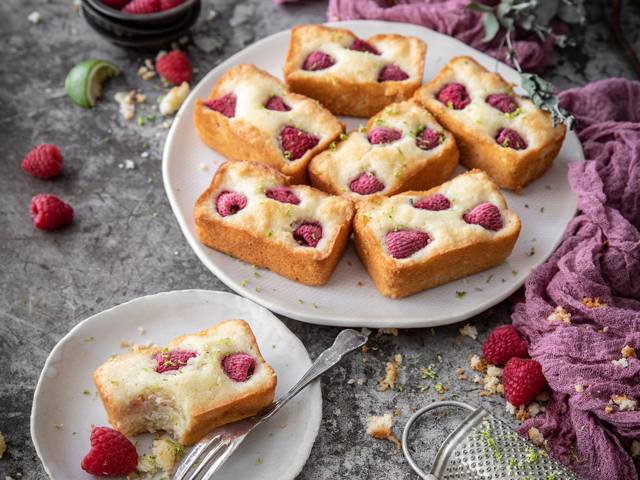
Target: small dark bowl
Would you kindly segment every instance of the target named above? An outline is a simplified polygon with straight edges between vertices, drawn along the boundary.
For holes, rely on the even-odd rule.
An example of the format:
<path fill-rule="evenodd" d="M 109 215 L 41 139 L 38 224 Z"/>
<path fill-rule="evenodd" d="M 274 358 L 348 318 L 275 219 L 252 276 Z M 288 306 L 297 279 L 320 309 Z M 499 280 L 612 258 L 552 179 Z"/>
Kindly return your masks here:
<path fill-rule="evenodd" d="M 100 0 L 83 0 L 84 3 L 89 5 L 95 10 L 99 12 L 105 17 L 121 23 L 137 24 L 137 26 L 168 26 L 173 24 L 186 14 L 196 3 L 200 3 L 200 0 L 187 0 L 177 7 L 161 12 L 146 14 L 132 14 L 120 11 L 107 6 Z"/>
<path fill-rule="evenodd" d="M 104 15 L 98 10 L 91 6 L 91 0 L 83 0 L 82 10 L 84 18 L 92 29 L 101 36 L 118 46 L 149 50 L 162 48 L 188 34 L 189 30 L 198 19 L 201 9 L 201 0 L 190 2 L 191 7 L 185 11 L 180 16 L 174 17 L 174 21 L 170 24 L 164 25 L 151 25 L 117 21 Z"/>

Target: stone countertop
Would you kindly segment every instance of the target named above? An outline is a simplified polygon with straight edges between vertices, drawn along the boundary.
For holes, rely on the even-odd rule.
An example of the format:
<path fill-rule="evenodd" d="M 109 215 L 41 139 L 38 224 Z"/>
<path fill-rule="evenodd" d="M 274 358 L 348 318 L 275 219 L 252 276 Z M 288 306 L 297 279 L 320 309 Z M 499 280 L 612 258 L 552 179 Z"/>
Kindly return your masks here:
<path fill-rule="evenodd" d="M 0 228 L 0 362 L 0 427 L 9 447 L 0 464 L 0 478 L 46 478 L 29 437 L 29 417 L 35 385 L 47 355 L 59 339 L 83 318 L 136 297 L 169 290 L 195 288 L 229 290 L 198 261 L 184 240 L 164 193 L 160 172 L 161 156 L 165 133 L 156 120 L 140 126 L 122 119 L 112 95 L 117 91 L 138 88 L 150 97 L 138 111 L 149 115 L 161 85 L 142 81 L 135 73 L 147 55 L 117 48 L 97 36 L 74 9 L 72 0 L 7 0 L 0 2 L 0 35 L 3 57 L 0 67 L 0 134 L 2 153 Z M 398 450 L 389 442 L 374 440 L 365 435 L 366 416 L 388 411 L 395 412 L 396 434 L 415 408 L 441 398 L 458 398 L 481 404 L 507 419 L 502 397 L 479 398 L 479 385 L 456 379 L 456 369 L 463 366 L 471 377 L 466 357 L 481 350 L 481 342 L 492 328 L 508 321 L 512 305 L 508 300 L 471 320 L 481 334 L 477 340 L 459 335 L 459 325 L 433 329 L 401 331 L 399 336 L 372 336 L 369 353 L 356 352 L 323 379 L 324 417 L 314 449 L 299 479 L 372 478 L 415 478 Z M 267 0 L 203 0 L 204 8 L 187 51 L 197 69 L 195 81 L 228 56 L 259 39 L 302 22 L 323 22 L 327 4 L 314 0 L 278 8 Z M 612 76 L 635 77 L 608 27 L 600 2 L 589 2 L 590 23 L 578 36 L 577 46 L 557 53 L 557 64 L 545 75 L 561 89 Z M 107 84 L 103 100 L 92 110 L 79 109 L 67 99 L 61 85 L 70 66 L 86 58 L 108 58 L 121 67 L 124 73 Z M 29 208 L 30 196 L 44 191 L 58 195 L 72 204 L 77 214 L 72 226 L 54 234 L 35 230 L 30 221 Z M 60 178 L 45 182 L 26 176 L 18 166 L 24 154 L 37 143 L 57 143 L 65 158 L 65 172 Z M 304 324 L 283 318 L 288 327 L 304 342 L 313 358 L 331 343 L 339 329 Z M 385 363 L 397 353 L 404 355 L 396 391 L 377 392 L 377 380 L 384 376 Z M 633 45 L 640 51 L 640 10 L 626 4 L 625 28 Z M 420 368 L 433 363 L 438 382 L 450 389 L 443 396 L 435 393 L 432 382 L 421 379 Z M 43 19 L 36 26 L 26 19 L 31 11 L 39 11 Z M 134 170 L 118 167 L 126 160 L 134 160 Z M 210 10 L 218 14 L 212 19 L 207 18 Z M 425 448 L 425 460 L 433 451 Z"/>

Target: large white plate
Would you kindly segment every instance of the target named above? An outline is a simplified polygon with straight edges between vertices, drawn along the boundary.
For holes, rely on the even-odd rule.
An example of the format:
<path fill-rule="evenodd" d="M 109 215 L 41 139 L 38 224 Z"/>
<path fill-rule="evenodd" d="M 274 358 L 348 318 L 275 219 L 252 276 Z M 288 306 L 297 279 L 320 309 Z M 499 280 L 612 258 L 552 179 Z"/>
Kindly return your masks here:
<path fill-rule="evenodd" d="M 54 479 L 65 480 L 94 479 L 80 468 L 81 459 L 88 452 L 91 425 L 108 425 L 105 413 L 92 382 L 92 372 L 111 355 L 125 352 L 119 346 L 122 339 L 142 343 L 149 341 L 162 345 L 179 335 L 199 331 L 225 319 L 242 318 L 251 325 L 263 355 L 278 374 L 277 397 L 288 391 L 310 366 L 311 362 L 304 346 L 292 332 L 270 312 L 250 301 L 229 293 L 198 290 L 185 290 L 158 294 L 139 298 L 97 314 L 81 322 L 59 342 L 48 357 L 35 391 L 31 420 L 31 433 L 34 445 L 47 473 Z M 320 426 L 322 408 L 321 387 L 317 383 L 310 386 L 274 417 L 251 433 L 215 477 L 221 480 L 248 478 L 259 480 L 292 479 L 299 473 L 307 460 Z M 139 453 L 148 451 L 151 439 L 150 434 L 136 437 Z M 142 326 L 146 331 L 143 336 L 137 331 Z M 88 389 L 91 395 L 83 394 Z"/>
<path fill-rule="evenodd" d="M 500 302 L 522 285 L 527 275 L 550 255 L 558 243 L 566 225 L 575 213 L 576 199 L 568 184 L 567 169 L 569 161 L 583 160 L 582 148 L 575 134 L 570 131 L 552 169 L 520 194 L 506 192 L 507 201 L 522 219 L 522 231 L 513 253 L 507 262 L 491 270 L 400 300 L 387 299 L 378 293 L 350 245 L 329 283 L 322 287 L 310 287 L 301 285 L 266 271 L 256 277 L 252 267 L 202 245 L 196 238 L 192 210 L 198 195 L 207 187 L 216 168 L 225 159 L 201 143 L 196 133 L 192 118 L 195 98 L 206 98 L 218 78 L 230 67 L 239 63 L 252 63 L 282 79 L 282 67 L 289 41 L 289 31 L 284 31 L 259 41 L 225 61 L 206 75 L 193 91 L 182 107 L 170 130 L 165 146 L 163 160 L 163 176 L 166 192 L 184 235 L 201 261 L 230 288 L 276 312 L 301 321 L 327 325 L 382 327 L 426 327 L 451 323 L 468 318 Z M 415 25 L 373 21 L 352 21 L 335 24 L 350 29 L 363 38 L 380 33 L 398 33 L 420 37 L 428 44 L 425 81 L 431 79 L 454 55 L 469 55 L 488 68 L 496 70 L 511 82 L 520 83 L 517 72 L 504 64 L 452 38 Z M 364 123 L 363 119 L 343 118 L 350 129 Z M 210 166 L 207 172 L 200 168 L 203 163 Z"/>

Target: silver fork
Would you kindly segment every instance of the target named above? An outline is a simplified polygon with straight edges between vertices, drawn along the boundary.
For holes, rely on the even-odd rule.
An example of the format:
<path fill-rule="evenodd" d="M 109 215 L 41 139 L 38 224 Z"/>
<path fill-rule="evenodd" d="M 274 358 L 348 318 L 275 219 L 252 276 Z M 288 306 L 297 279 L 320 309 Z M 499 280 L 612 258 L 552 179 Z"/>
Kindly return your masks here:
<path fill-rule="evenodd" d="M 354 330 L 347 329 L 340 332 L 332 346 L 321 353 L 309 369 L 297 383 L 283 396 L 258 415 L 223 426 L 211 432 L 192 448 L 182 461 L 173 476 L 173 480 L 203 480 L 210 479 L 212 474 L 218 470 L 251 431 L 259 425 L 274 415 L 289 401 L 313 381 L 337 364 L 345 355 L 367 343 L 367 337 Z"/>

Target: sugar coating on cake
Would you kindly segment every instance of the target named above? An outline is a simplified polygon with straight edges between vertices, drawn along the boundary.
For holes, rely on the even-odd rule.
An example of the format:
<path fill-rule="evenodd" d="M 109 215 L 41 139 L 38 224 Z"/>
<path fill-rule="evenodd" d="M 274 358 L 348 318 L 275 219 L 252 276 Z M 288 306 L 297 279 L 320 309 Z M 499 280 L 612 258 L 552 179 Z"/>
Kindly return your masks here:
<path fill-rule="evenodd" d="M 199 421 L 198 417 L 215 408 L 238 400 L 253 392 L 272 388 L 275 384 L 275 374 L 261 356 L 248 324 L 241 320 L 229 320 L 200 333 L 176 338 L 164 348 L 141 348 L 122 355 L 114 356 L 96 370 L 94 380 L 111 422 L 116 428 L 127 435 L 148 431 L 165 430 L 180 442 L 184 442 L 185 435 L 193 441 L 190 433 Z"/>
<path fill-rule="evenodd" d="M 437 159 L 443 154 L 443 150 L 452 146 L 455 142 L 452 135 L 441 127 L 429 112 L 410 101 L 391 104 L 370 120 L 367 131 L 354 131 L 348 134 L 347 139 L 337 144 L 334 150 L 329 149 L 314 157 L 310 166 L 311 171 L 317 175 L 324 178 L 332 184 L 336 192 L 349 195 L 365 195 L 373 193 L 385 194 L 396 191 L 397 187 L 418 168 L 425 166 Z M 353 188 L 363 183 L 362 175 L 369 175 L 363 178 L 383 188 Z M 426 130 L 436 137 L 435 141 L 423 136 Z"/>
<path fill-rule="evenodd" d="M 323 75 L 331 75 L 353 83 L 360 83 L 394 81 L 402 81 L 410 79 L 421 79 L 423 74 L 420 62 L 416 60 L 416 55 L 421 59 L 423 54 L 419 40 L 412 37 L 402 37 L 395 35 L 382 35 L 373 37 L 365 41 L 346 30 L 329 28 L 317 25 L 306 25 L 294 29 L 292 41 L 298 41 L 301 46 L 296 59 L 296 75 L 304 76 Z"/>
<path fill-rule="evenodd" d="M 446 66 L 438 79 L 424 86 L 416 93 L 416 97 L 430 108 L 434 105 L 441 104 L 452 115 L 466 122 L 464 128 L 488 138 L 505 148 L 510 148 L 509 142 L 497 141 L 497 136 L 502 129 L 509 129 L 517 133 L 527 145 L 522 149 L 522 142 L 517 142 L 517 151 L 523 152 L 530 148 L 536 148 L 548 142 L 554 135 L 551 123 L 547 116 L 529 100 L 515 94 L 511 85 L 467 57 L 456 57 Z"/>
<path fill-rule="evenodd" d="M 227 224 L 248 230 L 265 241 L 279 243 L 294 249 L 312 249 L 322 256 L 329 251 L 340 228 L 351 215 L 352 209 L 350 202 L 304 185 L 284 186 L 277 175 L 272 174 L 268 168 L 248 162 L 230 162 L 225 165 L 224 175 L 216 190 L 211 193 L 211 201 L 207 202 L 207 217 L 219 216 Z M 213 199 L 217 198 L 220 192 L 232 192 L 247 199 L 246 206 L 232 215 L 221 217 L 216 211 Z M 307 227 L 302 233 L 294 234 L 303 225 L 316 224 L 320 227 L 321 235 Z"/>
<path fill-rule="evenodd" d="M 382 246 L 387 255 L 399 262 L 421 261 L 453 249 L 462 247 L 479 241 L 492 239 L 508 231 L 519 221 L 517 217 L 507 206 L 500 192 L 485 173 L 477 170 L 459 176 L 424 195 L 419 192 L 409 192 L 382 199 L 378 201 L 359 205 L 357 215 L 367 217 L 367 228 L 371 230 Z M 479 224 L 466 222 L 463 216 L 481 204 L 492 204 L 499 212 L 502 227 L 497 230 L 486 228 Z M 404 231 L 413 232 L 410 238 L 398 237 L 406 241 L 399 246 L 389 242 L 389 235 Z M 420 208 L 432 201 L 437 194 L 437 208 L 430 209 Z M 443 209 L 445 199 L 449 202 L 449 207 Z M 423 232 L 429 237 L 421 236 L 414 232 Z M 495 219 L 492 219 L 490 226 L 495 226 Z"/>
<path fill-rule="evenodd" d="M 332 116 L 333 122 L 318 121 L 320 110 L 325 116 L 330 114 L 314 100 L 290 93 L 282 82 L 251 65 L 238 65 L 227 72 L 216 86 L 215 98 L 210 99 L 203 103 L 207 108 L 218 111 L 228 117 L 231 125 L 241 129 L 245 122 L 258 129 L 269 139 L 269 145 L 281 151 L 283 163 L 289 164 L 302 159 L 307 151 L 324 141 L 328 141 L 336 135 L 336 121 Z M 290 139 L 293 127 L 297 135 L 303 135 L 304 142 L 293 151 L 283 148 L 282 141 Z"/>

